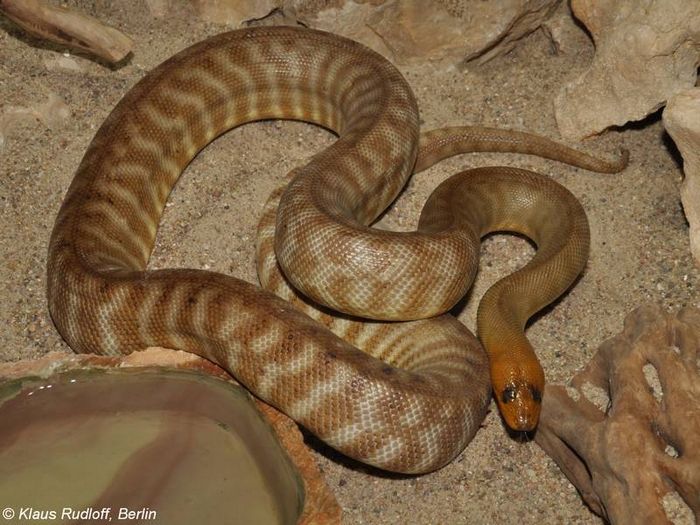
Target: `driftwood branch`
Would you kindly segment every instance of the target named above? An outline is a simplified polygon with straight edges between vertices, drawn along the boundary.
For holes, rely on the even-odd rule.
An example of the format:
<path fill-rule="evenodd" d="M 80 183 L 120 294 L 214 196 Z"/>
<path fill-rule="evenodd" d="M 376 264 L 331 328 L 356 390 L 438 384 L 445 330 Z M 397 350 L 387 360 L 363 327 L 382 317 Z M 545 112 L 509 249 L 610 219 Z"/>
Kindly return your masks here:
<path fill-rule="evenodd" d="M 52 6 L 42 0 L 0 0 L 0 11 L 11 20 L 27 32 L 35 36 L 76 49 L 88 52 L 112 63 L 120 62 L 131 50 L 133 45 L 132 40 L 122 32 L 90 16 L 58 6 Z"/>

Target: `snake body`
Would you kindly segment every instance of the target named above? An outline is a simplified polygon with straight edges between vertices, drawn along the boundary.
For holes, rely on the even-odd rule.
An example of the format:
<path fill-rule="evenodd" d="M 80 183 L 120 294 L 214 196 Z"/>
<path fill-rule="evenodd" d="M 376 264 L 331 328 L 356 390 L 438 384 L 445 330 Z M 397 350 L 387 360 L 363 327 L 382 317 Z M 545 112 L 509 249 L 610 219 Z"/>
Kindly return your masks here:
<path fill-rule="evenodd" d="M 484 128 L 453 128 L 419 134 L 417 106 L 407 83 L 390 63 L 355 42 L 317 31 L 282 27 L 246 29 L 216 36 L 182 51 L 148 74 L 121 100 L 94 137 L 67 193 L 52 232 L 48 260 L 48 303 L 55 325 L 74 351 L 117 355 L 155 345 L 195 352 L 226 368 L 256 395 L 281 409 L 330 445 L 352 457 L 384 469 L 412 473 L 434 470 L 452 460 L 473 436 L 483 418 L 490 395 L 489 364 L 473 334 L 446 313 L 469 287 L 476 271 L 480 237 L 493 230 L 515 230 L 533 239 L 539 250 L 529 265 L 490 288 L 479 306 L 478 331 L 490 359 L 491 381 L 506 422 L 518 430 L 536 425 L 543 380 L 542 370 L 522 330 L 529 316 L 561 294 L 581 272 L 588 254 L 588 226 L 582 207 L 567 190 L 544 176 L 509 168 L 483 168 L 460 174 L 444 182 L 428 200 L 416 232 L 385 232 L 368 227 L 398 194 L 410 175 L 447 156 L 466 151 L 515 151 L 538 154 L 599 171 L 618 171 L 626 161 L 605 162 L 532 135 Z M 318 124 L 336 132 L 339 140 L 290 174 L 290 182 L 271 196 L 258 229 L 258 273 L 265 290 L 230 276 L 193 269 L 145 270 L 165 203 L 180 174 L 197 152 L 220 134 L 243 123 L 270 118 L 296 119 Z M 336 318 L 316 302 L 348 314 Z"/>

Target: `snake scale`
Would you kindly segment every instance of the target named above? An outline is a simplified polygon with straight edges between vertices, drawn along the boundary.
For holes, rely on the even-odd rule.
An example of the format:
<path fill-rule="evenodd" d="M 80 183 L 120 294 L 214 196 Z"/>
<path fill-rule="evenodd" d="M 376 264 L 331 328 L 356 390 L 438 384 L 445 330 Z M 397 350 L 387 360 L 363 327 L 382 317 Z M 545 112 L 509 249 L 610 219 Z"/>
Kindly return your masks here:
<path fill-rule="evenodd" d="M 300 28 L 248 28 L 219 35 L 182 51 L 149 73 L 122 99 L 98 131 L 79 166 L 56 219 L 48 254 L 48 303 L 56 327 L 74 351 L 115 355 L 157 345 L 196 353 L 224 367 L 257 396 L 274 405 L 343 454 L 384 469 L 408 473 L 431 471 L 449 462 L 467 445 L 483 419 L 492 389 L 508 425 L 524 431 L 536 426 L 544 378 L 542 370 L 523 332 L 526 319 L 568 288 L 586 264 L 589 234 L 585 211 L 566 189 L 546 177 L 513 168 L 481 168 L 456 175 L 439 186 L 426 204 L 416 232 L 389 232 L 368 227 L 396 197 L 411 175 L 452 154 L 474 151 L 506 151 L 536 154 L 605 173 L 623 169 L 627 158 L 607 162 L 529 134 L 469 126 L 419 133 L 418 108 L 408 84 L 389 62 L 359 44 L 331 34 Z M 223 132 L 244 123 L 271 118 L 294 119 L 318 124 L 335 132 L 339 140 L 290 174 L 288 185 L 273 193 L 263 211 L 257 246 L 258 274 L 265 290 L 227 275 L 194 269 L 146 270 L 165 202 L 178 177 L 197 152 Z M 465 294 L 475 276 L 480 237 L 498 229 L 521 232 L 537 243 L 537 253 L 527 266 L 492 286 L 479 305 L 478 331 L 489 360 L 473 335 L 446 312 Z M 346 313 L 333 317 L 327 307 Z"/>

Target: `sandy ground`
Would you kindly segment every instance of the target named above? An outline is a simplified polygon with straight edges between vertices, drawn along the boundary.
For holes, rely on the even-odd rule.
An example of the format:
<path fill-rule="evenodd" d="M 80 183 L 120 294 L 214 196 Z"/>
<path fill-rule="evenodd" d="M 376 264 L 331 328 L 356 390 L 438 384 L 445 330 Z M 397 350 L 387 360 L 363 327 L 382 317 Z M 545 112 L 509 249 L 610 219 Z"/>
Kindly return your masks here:
<path fill-rule="evenodd" d="M 631 150 L 631 166 L 621 175 L 601 175 L 526 156 L 481 154 L 454 158 L 416 177 L 381 223 L 391 228 L 409 229 L 415 226 L 420 208 L 432 188 L 455 171 L 479 165 L 510 164 L 550 174 L 578 196 L 588 213 L 592 232 L 592 250 L 587 270 L 575 288 L 533 323 L 528 333 L 541 358 L 549 381 L 563 382 L 588 361 L 600 343 L 619 331 L 626 313 L 650 300 L 673 310 L 700 302 L 697 289 L 700 273 L 688 255 L 688 228 L 681 211 L 678 190 L 682 176 L 677 154 L 656 115 L 637 125 L 613 132 L 580 146 L 589 151 L 611 156 L 621 145 Z M 0 153 L 0 203 L 2 226 L 0 237 L 0 360 L 31 358 L 65 347 L 48 317 L 45 296 L 45 257 L 51 225 L 73 174 L 94 132 L 123 94 L 151 68 L 184 47 L 224 29 L 178 14 L 155 20 L 140 1 L 98 3 L 101 18 L 126 31 L 136 40 L 134 58 L 114 71 L 84 57 L 72 57 L 83 71 L 49 68 L 46 63 L 60 56 L 54 47 L 23 36 L 10 23 L 0 21 L 0 113 L 9 106 L 30 106 L 43 102 L 51 91 L 61 97 L 71 109 L 71 119 L 51 130 L 36 120 L 14 127 Z M 599 523 L 552 461 L 533 443 L 519 443 L 508 437 L 493 409 L 472 443 L 455 462 L 436 473 L 419 477 L 397 477 L 372 471 L 342 459 L 312 441 L 321 466 L 345 513 L 346 523 Z M 253 252 L 256 218 L 267 195 L 284 174 L 312 153 L 333 142 L 328 132 L 301 123 L 271 122 L 244 126 L 216 140 L 192 163 L 171 196 L 159 234 L 151 267 L 193 267 L 228 272 L 255 283 Z M 573 52 L 556 55 L 544 34 L 532 34 L 511 54 L 462 72 L 425 66 L 402 68 L 419 101 L 425 128 L 467 123 L 511 127 L 558 138 L 551 103 L 563 82 L 579 74 L 592 57 L 593 48 L 581 31 Z M 466 306 L 458 312 L 461 320 L 473 328 L 477 301 L 492 282 L 523 264 L 533 252 L 527 242 L 511 236 L 494 236 L 484 243 L 482 268 Z M 84 10 L 95 11 L 94 2 L 85 2 Z"/>

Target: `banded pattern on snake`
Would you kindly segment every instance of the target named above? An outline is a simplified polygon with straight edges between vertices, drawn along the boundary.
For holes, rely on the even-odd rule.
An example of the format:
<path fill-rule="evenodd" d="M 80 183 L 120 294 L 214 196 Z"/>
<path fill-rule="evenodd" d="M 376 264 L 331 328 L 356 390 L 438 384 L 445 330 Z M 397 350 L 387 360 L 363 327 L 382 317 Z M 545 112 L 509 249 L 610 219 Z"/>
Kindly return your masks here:
<path fill-rule="evenodd" d="M 384 469 L 412 473 L 434 470 L 452 460 L 473 436 L 483 418 L 490 395 L 487 359 L 471 332 L 446 313 L 471 285 L 476 269 L 480 237 L 492 230 L 516 230 L 535 240 L 539 250 L 529 265 L 490 288 L 479 306 L 478 331 L 489 356 L 492 383 L 506 422 L 518 430 L 535 426 L 544 379 L 542 370 L 522 330 L 529 316 L 561 294 L 581 272 L 588 254 L 588 226 L 582 207 L 568 191 L 546 177 L 511 168 L 483 168 L 460 174 L 443 183 L 426 203 L 417 232 L 385 232 L 368 227 L 393 200 L 412 174 L 452 154 L 471 151 L 513 151 L 537 154 L 598 171 L 619 171 L 627 161 L 606 162 L 532 135 L 486 128 L 452 128 L 419 134 L 417 106 L 407 83 L 390 63 L 357 43 L 319 31 L 279 27 L 247 29 L 219 35 L 183 51 L 153 70 L 124 97 L 100 128 L 83 158 L 56 220 L 48 255 L 48 296 L 50 312 L 60 333 L 76 352 L 126 353 L 149 346 L 163 346 L 197 353 L 223 366 L 256 395 L 281 409 L 330 445 L 352 457 Z M 293 172 L 288 186 L 275 192 L 266 206 L 258 233 L 258 271 L 264 290 L 229 276 L 192 269 L 146 270 L 161 214 L 171 189 L 190 160 L 215 137 L 238 124 L 269 118 L 297 119 L 318 124 L 336 132 L 340 139 Z M 335 318 L 313 301 L 348 314 Z M 354 315 L 377 320 L 409 319 L 406 323 L 357 320 Z"/>

